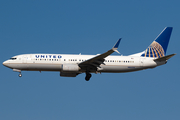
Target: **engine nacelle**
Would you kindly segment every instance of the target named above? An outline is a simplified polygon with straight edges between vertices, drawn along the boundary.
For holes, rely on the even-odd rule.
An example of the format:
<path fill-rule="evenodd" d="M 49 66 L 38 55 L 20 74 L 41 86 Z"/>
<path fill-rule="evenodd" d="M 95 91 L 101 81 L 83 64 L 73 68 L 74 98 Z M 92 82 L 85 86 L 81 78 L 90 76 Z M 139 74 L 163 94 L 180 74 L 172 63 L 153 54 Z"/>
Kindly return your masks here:
<path fill-rule="evenodd" d="M 63 64 L 62 67 L 62 71 L 65 72 L 77 72 L 81 69 L 80 68 L 77 64 Z"/>

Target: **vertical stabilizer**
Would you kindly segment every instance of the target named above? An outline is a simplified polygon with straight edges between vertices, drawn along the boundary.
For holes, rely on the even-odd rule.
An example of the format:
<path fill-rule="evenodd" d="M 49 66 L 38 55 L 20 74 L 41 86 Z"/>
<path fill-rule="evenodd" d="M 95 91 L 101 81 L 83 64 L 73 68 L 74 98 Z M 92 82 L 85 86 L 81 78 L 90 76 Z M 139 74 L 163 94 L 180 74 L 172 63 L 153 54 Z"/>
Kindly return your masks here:
<path fill-rule="evenodd" d="M 156 38 L 149 47 L 145 50 L 141 56 L 143 57 L 147 57 L 160 58 L 166 55 L 166 53 L 169 41 L 171 34 L 173 28 L 171 27 L 166 27 Z"/>

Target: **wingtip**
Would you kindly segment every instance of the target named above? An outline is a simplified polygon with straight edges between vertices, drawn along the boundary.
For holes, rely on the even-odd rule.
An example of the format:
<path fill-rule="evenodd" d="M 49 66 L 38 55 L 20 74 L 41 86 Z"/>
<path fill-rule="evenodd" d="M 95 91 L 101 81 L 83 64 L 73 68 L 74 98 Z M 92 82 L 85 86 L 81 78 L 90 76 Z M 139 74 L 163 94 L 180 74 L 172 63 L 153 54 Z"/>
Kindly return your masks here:
<path fill-rule="evenodd" d="M 120 42 L 122 38 L 120 38 L 116 43 L 112 49 L 114 51 L 120 54 L 118 50 L 117 50 Z"/>
<path fill-rule="evenodd" d="M 116 48 L 117 49 L 122 38 L 120 38 L 116 43 L 113 48 Z"/>

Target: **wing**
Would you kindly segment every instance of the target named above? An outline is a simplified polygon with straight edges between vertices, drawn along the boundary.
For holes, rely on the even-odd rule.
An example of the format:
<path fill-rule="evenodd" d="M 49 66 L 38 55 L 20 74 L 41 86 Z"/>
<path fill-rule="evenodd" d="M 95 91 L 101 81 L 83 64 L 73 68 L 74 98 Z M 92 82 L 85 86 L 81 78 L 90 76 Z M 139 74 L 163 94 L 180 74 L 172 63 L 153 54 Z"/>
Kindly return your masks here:
<path fill-rule="evenodd" d="M 99 68 L 101 64 L 104 64 L 105 58 L 114 52 L 114 51 L 119 53 L 117 50 L 120 42 L 121 40 L 121 38 L 120 38 L 113 47 L 113 48 L 106 52 L 102 54 L 96 56 L 85 61 L 78 64 L 80 68 L 86 71 L 88 70 L 89 71 L 96 71 L 97 69 L 98 66 Z"/>

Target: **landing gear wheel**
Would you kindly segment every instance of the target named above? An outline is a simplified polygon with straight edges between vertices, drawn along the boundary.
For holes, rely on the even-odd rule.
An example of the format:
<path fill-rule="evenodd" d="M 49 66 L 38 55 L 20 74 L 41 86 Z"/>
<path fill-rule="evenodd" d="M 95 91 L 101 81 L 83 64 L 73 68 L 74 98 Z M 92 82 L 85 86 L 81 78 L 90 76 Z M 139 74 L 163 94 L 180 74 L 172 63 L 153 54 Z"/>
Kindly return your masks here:
<path fill-rule="evenodd" d="M 86 75 L 85 80 L 88 81 L 89 81 L 92 75 L 90 73 L 86 73 Z"/>
<path fill-rule="evenodd" d="M 22 77 L 22 74 L 21 73 L 17 76 Z"/>

